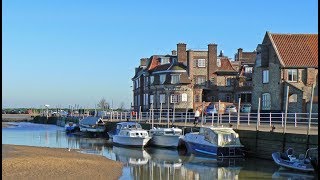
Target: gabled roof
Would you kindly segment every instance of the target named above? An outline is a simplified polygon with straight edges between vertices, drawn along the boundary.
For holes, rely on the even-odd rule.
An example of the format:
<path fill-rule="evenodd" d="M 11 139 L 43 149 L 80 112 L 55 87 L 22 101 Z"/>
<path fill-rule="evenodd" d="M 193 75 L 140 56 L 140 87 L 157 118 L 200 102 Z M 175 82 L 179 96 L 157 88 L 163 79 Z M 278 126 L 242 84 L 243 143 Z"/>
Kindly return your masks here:
<path fill-rule="evenodd" d="M 156 55 L 154 55 L 150 57 L 149 60 L 148 64 L 146 69 L 149 70 L 151 70 L 160 65 L 159 57 Z"/>
<path fill-rule="evenodd" d="M 216 72 L 237 72 L 233 67 L 231 64 L 230 60 L 227 58 L 221 58 L 220 61 L 221 62 L 221 66 L 219 68 L 218 66 Z"/>
<path fill-rule="evenodd" d="M 318 34 L 281 34 L 271 33 L 267 32 L 269 37 L 282 65 L 286 67 L 318 67 Z"/>

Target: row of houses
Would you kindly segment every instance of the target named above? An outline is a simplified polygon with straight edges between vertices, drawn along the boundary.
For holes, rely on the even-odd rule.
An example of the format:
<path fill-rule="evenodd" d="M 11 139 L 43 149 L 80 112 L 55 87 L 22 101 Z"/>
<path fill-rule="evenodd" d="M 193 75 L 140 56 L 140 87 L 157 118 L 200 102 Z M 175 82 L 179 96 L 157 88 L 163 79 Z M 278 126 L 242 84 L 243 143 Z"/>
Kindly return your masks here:
<path fill-rule="evenodd" d="M 318 66 L 318 34 L 279 34 L 266 32 L 262 43 L 257 45 L 256 50 L 251 52 L 244 52 L 242 48 L 238 49 L 235 55 L 234 60 L 224 55 L 222 50 L 218 53 L 218 44 L 208 44 L 207 50 L 201 50 L 187 49 L 187 45 L 183 43 L 177 43 L 177 49 L 166 55 L 153 55 L 149 58 L 144 58 L 140 59 L 140 65 L 135 68 L 135 74 L 132 79 L 133 85 L 133 104 L 132 108 L 136 111 L 140 110 L 145 111 L 151 109 L 174 109 L 177 111 L 194 110 L 203 105 L 203 101 L 207 105 L 212 102 L 237 103 L 239 98 L 241 98 L 241 104 L 251 104 L 253 111 L 257 110 L 260 97 L 261 110 L 266 111 L 284 111 L 286 100 L 286 90 L 289 85 L 289 112 L 307 112 L 311 100 L 315 111 L 317 111 Z M 315 88 L 315 92 L 313 101 L 310 99 L 313 86 Z"/>

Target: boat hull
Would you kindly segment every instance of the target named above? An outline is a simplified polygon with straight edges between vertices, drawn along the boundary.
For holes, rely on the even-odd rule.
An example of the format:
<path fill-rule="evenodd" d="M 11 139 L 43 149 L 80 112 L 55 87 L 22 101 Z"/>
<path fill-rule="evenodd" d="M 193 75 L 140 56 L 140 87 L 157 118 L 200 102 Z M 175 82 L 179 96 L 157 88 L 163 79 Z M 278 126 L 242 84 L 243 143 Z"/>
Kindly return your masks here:
<path fill-rule="evenodd" d="M 170 147 L 174 148 L 178 147 L 180 138 L 182 136 L 178 135 L 153 135 L 151 141 L 150 139 L 150 144 L 154 146 L 165 147 Z"/>
<path fill-rule="evenodd" d="M 227 158 L 238 157 L 244 157 L 243 148 L 242 146 L 236 147 L 221 147 L 208 143 L 205 144 L 203 143 L 192 142 L 185 139 L 182 139 L 182 143 L 184 143 L 187 149 L 188 153 L 190 153 L 202 155 L 217 157 L 223 157 Z"/>
<path fill-rule="evenodd" d="M 307 164 L 302 161 L 298 161 L 292 162 L 291 161 L 282 159 L 280 153 L 278 152 L 274 152 L 276 153 L 272 153 L 272 157 L 275 163 L 280 166 L 283 167 L 290 169 L 298 170 L 304 172 L 313 172 L 314 170 L 314 169 L 311 163 L 307 163 Z"/>
<path fill-rule="evenodd" d="M 117 135 L 114 135 L 113 138 L 113 143 L 120 145 L 136 147 L 144 147 L 148 142 L 151 138 L 152 137 L 133 137 Z"/>
<path fill-rule="evenodd" d="M 101 133 L 105 131 L 105 127 L 104 126 L 102 127 L 103 126 L 94 128 L 88 127 L 80 126 L 80 131 L 83 132 L 93 132 L 100 133 L 101 131 Z"/>

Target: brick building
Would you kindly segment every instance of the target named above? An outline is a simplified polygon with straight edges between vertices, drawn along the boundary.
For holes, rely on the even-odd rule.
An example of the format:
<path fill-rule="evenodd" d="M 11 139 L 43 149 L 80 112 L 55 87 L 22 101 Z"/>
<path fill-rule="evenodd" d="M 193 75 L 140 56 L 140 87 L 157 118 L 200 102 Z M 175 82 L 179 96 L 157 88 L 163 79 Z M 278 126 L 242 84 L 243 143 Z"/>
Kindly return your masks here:
<path fill-rule="evenodd" d="M 310 103 L 312 86 L 315 85 L 315 89 L 318 89 L 318 34 L 279 34 L 266 32 L 262 44 L 257 45 L 257 55 L 253 79 L 252 105 L 253 110 L 257 110 L 258 106 L 258 98 L 261 97 L 261 110 L 270 111 L 280 111 L 284 112 L 286 100 L 286 89 L 289 85 L 289 97 L 288 112 L 292 112 L 303 113 L 307 112 Z M 315 111 L 317 112 L 317 103 L 318 95 L 316 90 L 315 92 L 315 97 L 313 102 L 317 102 L 313 106 Z"/>
<path fill-rule="evenodd" d="M 208 44 L 208 51 L 187 49 L 185 43 L 177 43 L 177 51 L 173 50 L 171 55 L 154 55 L 149 58 L 141 58 L 139 67 L 136 68 L 135 75 L 132 79 L 133 83 L 133 107 L 137 112 L 140 108 L 144 111 L 150 109 L 152 105 L 154 109 L 159 109 L 160 107 L 173 109 L 173 105 L 177 111 L 185 111 L 186 108 L 190 109 L 194 109 L 201 106 L 203 101 L 208 102 L 212 102 L 220 100 L 230 102 L 234 102 L 234 85 L 237 81 L 238 72 L 239 66 L 231 63 L 230 59 L 222 54 L 222 50 L 218 56 L 217 53 L 217 44 Z"/>

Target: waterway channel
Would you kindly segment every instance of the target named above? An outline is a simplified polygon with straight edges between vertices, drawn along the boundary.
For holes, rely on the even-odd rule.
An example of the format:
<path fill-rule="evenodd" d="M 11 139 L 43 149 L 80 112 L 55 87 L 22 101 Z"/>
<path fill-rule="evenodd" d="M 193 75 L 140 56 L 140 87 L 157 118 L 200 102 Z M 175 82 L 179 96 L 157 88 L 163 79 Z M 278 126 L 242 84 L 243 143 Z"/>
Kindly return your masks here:
<path fill-rule="evenodd" d="M 71 135 L 67 135 L 62 127 L 52 125 L 36 124 L 25 122 L 19 123 L 10 123 L 14 125 L 2 128 L 2 144 L 8 144 L 34 146 L 41 147 L 66 148 L 75 149 L 82 153 L 87 153 L 94 154 L 105 157 L 112 160 L 123 162 L 123 172 L 120 178 L 122 180 L 150 179 L 169 180 L 174 179 L 178 180 L 183 179 L 206 179 L 210 180 L 217 179 L 314 179 L 314 175 L 290 171 L 279 168 L 273 161 L 253 158 L 235 159 L 215 159 L 191 155 L 186 155 L 183 150 L 157 148 L 151 147 L 147 147 L 143 149 L 139 148 L 132 148 L 113 146 L 112 141 L 102 138 L 88 138 Z"/>

